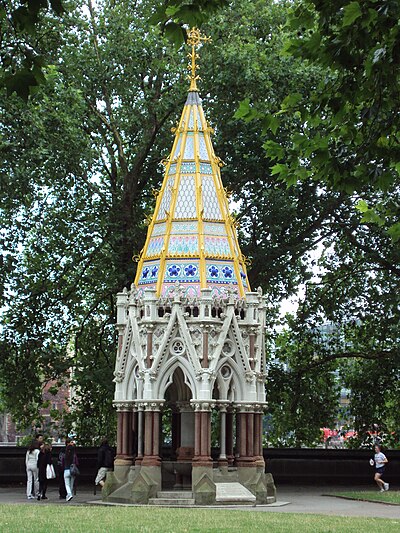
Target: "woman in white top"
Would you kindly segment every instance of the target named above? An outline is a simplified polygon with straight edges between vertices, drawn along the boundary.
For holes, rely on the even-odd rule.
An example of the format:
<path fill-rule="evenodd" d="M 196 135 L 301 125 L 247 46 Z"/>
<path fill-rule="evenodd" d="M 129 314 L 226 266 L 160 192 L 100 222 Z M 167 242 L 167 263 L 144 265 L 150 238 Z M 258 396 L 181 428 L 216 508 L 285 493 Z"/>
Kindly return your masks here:
<path fill-rule="evenodd" d="M 34 499 L 38 496 L 39 492 L 38 467 L 38 462 L 39 450 L 36 441 L 33 441 L 30 446 L 26 454 L 26 458 L 27 484 L 27 499 Z"/>
<path fill-rule="evenodd" d="M 382 452 L 382 448 L 380 444 L 376 444 L 374 448 L 375 452 L 374 459 L 370 459 L 370 463 L 372 467 L 375 463 L 375 472 L 374 479 L 380 489 L 380 493 L 389 490 L 389 483 L 384 482 L 382 478 L 385 470 L 385 466 L 388 461 L 386 457 Z"/>

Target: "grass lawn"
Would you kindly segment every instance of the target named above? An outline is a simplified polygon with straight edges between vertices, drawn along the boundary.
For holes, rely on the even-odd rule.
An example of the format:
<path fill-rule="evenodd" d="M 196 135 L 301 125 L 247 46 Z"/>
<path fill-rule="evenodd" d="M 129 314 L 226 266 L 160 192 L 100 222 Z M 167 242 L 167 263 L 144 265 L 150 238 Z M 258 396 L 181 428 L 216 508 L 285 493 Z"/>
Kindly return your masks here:
<path fill-rule="evenodd" d="M 357 500 L 372 501 L 388 503 L 400 505 L 400 491 L 392 491 L 380 492 L 377 490 L 375 491 L 359 491 L 355 492 L 351 491 L 343 492 L 339 492 L 329 495 L 344 497 Z"/>
<path fill-rule="evenodd" d="M 229 532 L 252 533 L 269 531 L 274 533 L 287 532 L 306 532 L 341 533 L 367 531 L 390 533 L 400 531 L 400 520 L 372 518 L 361 518 L 295 514 L 204 509 L 177 509 L 108 507 L 43 505 L 37 506 L 10 504 L 1 504 L 0 509 L 0 532 L 68 533 L 119 532 L 149 532 L 153 533 L 184 532 Z"/>

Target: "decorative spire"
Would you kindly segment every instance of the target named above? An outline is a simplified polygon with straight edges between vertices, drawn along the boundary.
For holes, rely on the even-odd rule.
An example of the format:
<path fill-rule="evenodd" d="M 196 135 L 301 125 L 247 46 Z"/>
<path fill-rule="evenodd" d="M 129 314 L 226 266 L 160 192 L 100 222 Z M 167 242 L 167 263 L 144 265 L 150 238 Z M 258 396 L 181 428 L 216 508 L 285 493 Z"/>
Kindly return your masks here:
<path fill-rule="evenodd" d="M 202 289 L 211 289 L 213 294 L 225 297 L 232 291 L 239 297 L 243 297 L 250 289 L 246 269 L 246 259 L 241 252 L 237 239 L 236 220 L 230 215 L 227 195 L 222 183 L 220 169 L 224 164 L 214 151 L 211 138 L 213 131 L 206 120 L 197 88 L 196 46 L 211 39 L 200 34 L 199 30 L 192 28 L 188 33 L 188 43 L 192 48 L 190 59 L 190 89 L 177 127 L 171 129 L 175 136 L 171 154 L 161 162 L 165 167 L 165 175 L 160 191 L 155 191 L 156 207 L 149 223 L 147 238 L 143 249 L 137 258 L 139 262 L 135 280 L 139 293 L 148 288 L 155 288 L 157 296 L 165 296 L 173 293 L 178 283 L 184 286 L 186 295 L 191 298 L 200 295 Z"/>
<path fill-rule="evenodd" d="M 195 62 L 199 57 L 196 48 L 203 42 L 212 42 L 211 38 L 201 34 L 200 30 L 194 27 L 187 31 L 187 44 L 191 47 L 191 51 L 188 55 L 190 62 L 188 65 L 188 70 L 190 71 L 190 75 L 187 77 L 190 81 L 190 86 L 189 91 L 198 91 L 196 81 L 201 78 L 195 73 L 199 69 L 199 65 Z"/>

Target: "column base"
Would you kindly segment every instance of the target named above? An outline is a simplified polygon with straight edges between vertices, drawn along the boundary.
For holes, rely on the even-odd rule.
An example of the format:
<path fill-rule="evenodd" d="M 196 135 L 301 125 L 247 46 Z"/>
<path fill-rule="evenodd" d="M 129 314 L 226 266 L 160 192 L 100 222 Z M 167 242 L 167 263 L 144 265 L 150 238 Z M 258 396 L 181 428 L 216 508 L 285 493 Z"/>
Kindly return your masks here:
<path fill-rule="evenodd" d="M 194 448 L 192 447 L 186 447 L 182 446 L 177 448 L 176 453 L 176 459 L 178 462 L 183 461 L 187 462 L 188 461 L 192 461 L 194 456 Z"/>
<path fill-rule="evenodd" d="M 117 466 L 132 466 L 133 462 L 133 458 L 129 456 L 117 455 L 114 461 L 114 465 Z"/>
<path fill-rule="evenodd" d="M 150 498 L 154 498 L 161 489 L 161 467 L 155 466 L 144 466 L 140 467 L 132 467 L 126 479 L 125 483 L 120 483 L 116 484 L 112 476 L 107 476 L 107 481 L 105 487 L 102 492 L 103 501 L 119 503 L 131 503 L 147 504 Z"/>
<path fill-rule="evenodd" d="M 257 467 L 256 457 L 238 457 L 236 461 L 236 466 L 239 468 L 253 468 Z"/>
<path fill-rule="evenodd" d="M 208 467 L 213 468 L 213 460 L 208 456 L 197 456 L 192 459 L 192 466 L 195 467 Z"/>
<path fill-rule="evenodd" d="M 141 466 L 144 467 L 161 467 L 161 458 L 158 456 L 144 456 L 141 461 Z"/>
<path fill-rule="evenodd" d="M 224 457 L 226 458 L 219 458 L 218 461 L 218 467 L 221 468 L 227 468 L 229 463 L 228 462 L 228 458 Z"/>
<path fill-rule="evenodd" d="M 193 463 L 192 470 L 192 490 L 196 505 L 211 505 L 215 503 L 216 499 L 216 487 L 213 478 L 213 470 L 212 461 L 210 461 L 204 465 L 199 462 Z"/>
<path fill-rule="evenodd" d="M 265 471 L 265 462 L 262 456 L 256 456 L 255 459 L 256 466 L 262 469 L 262 471 Z"/>

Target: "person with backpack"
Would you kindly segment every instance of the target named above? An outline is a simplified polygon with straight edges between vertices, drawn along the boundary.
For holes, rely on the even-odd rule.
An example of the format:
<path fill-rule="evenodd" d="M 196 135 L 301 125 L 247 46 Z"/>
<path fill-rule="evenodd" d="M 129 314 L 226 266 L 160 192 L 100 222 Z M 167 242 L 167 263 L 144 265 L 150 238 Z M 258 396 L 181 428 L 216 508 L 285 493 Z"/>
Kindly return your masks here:
<path fill-rule="evenodd" d="M 98 470 L 97 475 L 95 481 L 95 486 L 99 485 L 102 487 L 104 486 L 107 473 L 108 472 L 113 470 L 115 454 L 114 450 L 110 447 L 106 438 L 103 438 L 100 446 L 98 451 L 97 460 L 97 464 Z"/>

